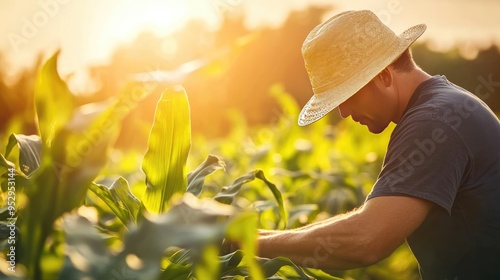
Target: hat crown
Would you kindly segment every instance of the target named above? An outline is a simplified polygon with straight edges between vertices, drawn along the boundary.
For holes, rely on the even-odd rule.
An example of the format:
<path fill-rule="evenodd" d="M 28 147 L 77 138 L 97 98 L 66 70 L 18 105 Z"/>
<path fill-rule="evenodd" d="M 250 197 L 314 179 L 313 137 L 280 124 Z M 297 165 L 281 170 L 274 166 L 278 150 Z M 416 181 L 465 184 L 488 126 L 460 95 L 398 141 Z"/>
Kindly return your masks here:
<path fill-rule="evenodd" d="M 317 94 L 324 92 L 333 84 L 339 84 L 345 81 L 369 65 L 376 57 L 380 55 L 391 46 L 398 37 L 395 33 L 382 23 L 374 13 L 370 11 L 349 11 L 340 14 L 319 25 L 311 31 L 303 43 L 302 50 L 306 68 L 309 75 L 313 91 Z"/>

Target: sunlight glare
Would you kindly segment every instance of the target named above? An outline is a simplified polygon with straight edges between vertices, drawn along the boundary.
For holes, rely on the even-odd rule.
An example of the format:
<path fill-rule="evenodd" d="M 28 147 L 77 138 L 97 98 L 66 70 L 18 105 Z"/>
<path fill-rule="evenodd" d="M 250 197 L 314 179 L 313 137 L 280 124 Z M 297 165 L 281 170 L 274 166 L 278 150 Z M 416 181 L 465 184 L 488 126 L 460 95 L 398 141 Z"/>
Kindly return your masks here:
<path fill-rule="evenodd" d="M 93 49 L 92 53 L 101 55 L 97 59 L 104 62 L 110 58 L 116 47 L 121 44 L 133 41 L 141 32 L 148 31 L 153 33 L 158 36 L 165 36 L 181 28 L 191 19 L 205 15 L 205 18 L 210 16 L 214 13 L 210 9 L 209 5 L 196 5 L 191 1 L 180 2 L 168 1 L 144 1 L 138 2 L 124 1 L 114 3 L 106 8 L 107 13 L 100 16 L 106 18 L 93 26 L 92 31 L 96 39 L 92 44 Z M 167 45 L 165 46 L 158 46 L 158 48 L 175 49 L 174 45 Z"/>

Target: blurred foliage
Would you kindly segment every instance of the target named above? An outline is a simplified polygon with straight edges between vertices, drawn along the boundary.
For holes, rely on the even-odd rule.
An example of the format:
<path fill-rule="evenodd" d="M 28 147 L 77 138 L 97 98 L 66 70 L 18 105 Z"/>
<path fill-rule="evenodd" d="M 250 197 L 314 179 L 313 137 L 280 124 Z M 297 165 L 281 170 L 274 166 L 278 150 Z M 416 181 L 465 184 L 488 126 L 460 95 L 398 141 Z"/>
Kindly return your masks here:
<path fill-rule="evenodd" d="M 161 94 L 155 112 L 155 118 L 149 134 L 148 149 L 142 161 L 145 178 L 135 181 L 132 187 L 142 193 L 142 200 L 135 196 L 127 180 L 121 176 L 108 186 L 113 176 L 106 175 L 105 165 L 111 157 L 111 144 L 118 134 L 119 124 L 128 111 L 140 103 L 144 96 L 155 93 L 160 84 L 153 88 L 141 83 L 131 82 L 136 86 L 128 87 L 108 106 L 94 112 L 93 117 L 82 118 L 73 102 L 73 95 L 57 72 L 58 52 L 39 70 L 35 92 L 37 135 L 11 134 L 4 154 L 0 154 L 1 200 L 0 242 L 4 266 L 0 266 L 0 278 L 33 279 L 129 279 L 240 279 L 245 276 L 254 279 L 296 278 L 308 280 L 309 275 L 324 275 L 331 279 L 336 278 L 318 270 L 300 268 L 286 258 L 265 259 L 256 257 L 256 244 L 258 217 L 263 211 L 256 206 L 239 206 L 234 202 L 244 194 L 243 189 L 259 194 L 256 199 L 267 203 L 266 209 L 277 213 L 273 218 L 276 228 L 282 229 L 286 226 L 287 216 L 281 191 L 258 169 L 239 177 L 227 186 L 215 192 L 213 198 L 198 199 L 195 195 L 204 194 L 206 176 L 224 167 L 224 163 L 216 156 L 209 156 L 192 173 L 186 174 L 187 158 L 191 144 L 189 109 L 187 95 L 182 87 L 167 87 Z M 238 243 L 241 250 L 234 252 L 219 251 L 224 237 Z M 143 173 L 133 167 L 118 171 L 124 176 Z M 264 185 L 245 187 L 257 179 Z M 18 154 L 11 153 L 17 146 Z M 55 108 L 64 108 L 63 114 Z"/>
<path fill-rule="evenodd" d="M 328 277 L 325 272 L 300 268 L 282 257 L 273 260 L 253 258 L 256 229 L 294 228 L 351 210 L 363 203 L 379 172 L 393 125 L 380 135 L 371 135 L 364 127 L 342 120 L 333 114 L 306 128 L 297 127 L 296 120 L 299 109 L 312 94 L 300 51 L 302 41 L 310 30 L 320 22 L 329 7 L 312 7 L 306 10 L 292 12 L 281 27 L 247 30 L 243 18 L 227 16 L 219 30 L 208 30 L 204 22 L 194 21 L 166 38 L 146 33 L 116 51 L 109 65 L 89 69 L 99 90 L 73 95 L 55 69 L 56 55 L 40 71 L 40 62 L 21 73 L 17 80 L 5 81 L 7 69 L 0 69 L 0 147 L 7 147 L 0 158 L 3 206 L 7 202 L 8 170 L 14 167 L 19 201 L 18 244 L 24 248 L 19 258 L 30 276 L 66 279 L 88 277 L 119 279 L 141 275 L 142 279 L 184 279 L 191 277 L 208 280 L 215 275 L 238 279 L 237 275 L 272 278 Z M 453 82 L 475 93 L 496 111 L 500 112 L 500 99 L 498 92 L 500 53 L 497 47 L 481 50 L 475 59 L 468 60 L 460 56 L 457 48 L 445 53 L 434 52 L 423 43 L 413 47 L 414 58 L 422 68 L 432 74 L 444 74 Z M 182 118 L 161 95 L 162 89 L 127 84 L 130 74 L 160 70 L 174 70 L 199 59 L 209 59 L 210 63 L 180 80 L 189 94 L 189 109 Z M 407 246 L 403 245 L 386 260 L 370 267 L 346 271 L 330 271 L 332 275 L 348 279 L 419 279 L 416 261 Z M 217 257 L 219 243 L 225 235 L 241 241 L 243 250 Z M 175 127 L 167 122 L 176 118 L 187 125 L 191 117 L 192 136 L 188 134 L 189 126 Z M 158 206 L 147 203 L 148 186 Z M 177 176 L 174 191 L 165 176 Z M 180 148 L 175 161 L 167 146 Z M 1 221 L 8 217 L 7 207 L 0 209 Z M 144 214 L 151 206 L 158 215 L 153 217 Z M 4 233 L 6 223 L 0 221 L 0 232 Z M 7 250 L 6 242 L 0 242 L 1 249 Z M 181 137 L 165 146 L 160 146 L 177 137 Z M 161 175 L 151 181 L 150 174 Z M 166 230 L 172 238 L 163 238 Z"/>
<path fill-rule="evenodd" d="M 94 67 L 89 70 L 92 83 L 98 86 L 96 92 L 83 92 L 76 94 L 77 105 L 103 101 L 119 92 L 131 73 L 159 70 L 172 70 L 187 62 L 210 57 L 219 59 L 216 63 L 187 77 L 182 83 L 190 95 L 193 131 L 211 137 L 226 135 L 230 130 L 231 119 L 227 112 L 234 110 L 241 112 L 250 125 L 274 123 L 280 112 L 280 108 L 274 98 L 268 94 L 268 90 L 274 83 L 281 83 L 300 105 L 305 104 L 312 92 L 301 54 L 301 45 L 308 32 L 322 21 L 323 16 L 333 8 L 324 6 L 316 6 L 290 13 L 285 22 L 279 27 L 250 30 L 245 26 L 245 20 L 240 13 L 226 14 L 219 29 L 211 30 L 202 20 L 193 20 L 173 34 L 162 37 L 146 32 L 116 50 L 107 65 Z M 415 44 L 413 50 L 415 59 L 422 68 L 432 74 L 446 75 L 451 81 L 475 93 L 481 93 L 484 100 L 495 112 L 500 111 L 500 97 L 498 86 L 481 88 L 478 92 L 477 87 L 484 84 L 484 80 L 500 82 L 500 53 L 497 46 L 480 50 L 476 58 L 471 60 L 461 57 L 458 46 L 444 53 L 432 51 L 424 42 Z M 26 69 L 18 78 L 6 84 L 5 78 L 0 78 L 0 103 L 6 105 L 0 112 L 0 131 L 6 131 L 8 124 L 15 125 L 10 121 L 19 119 L 25 134 L 34 133 L 32 97 L 34 90 L 34 78 L 39 62 L 35 62 L 32 69 Z M 145 149 L 148 131 L 143 129 L 144 125 L 151 123 L 157 98 L 150 95 L 142 104 L 141 108 L 133 111 L 123 120 L 126 124 L 121 132 L 119 145 L 123 147 L 133 146 Z M 233 51 L 232 47 L 250 34 L 251 39 L 240 49 Z M 0 69 L 0 77 L 9 71 Z M 334 123 L 339 119 L 333 115 Z"/>

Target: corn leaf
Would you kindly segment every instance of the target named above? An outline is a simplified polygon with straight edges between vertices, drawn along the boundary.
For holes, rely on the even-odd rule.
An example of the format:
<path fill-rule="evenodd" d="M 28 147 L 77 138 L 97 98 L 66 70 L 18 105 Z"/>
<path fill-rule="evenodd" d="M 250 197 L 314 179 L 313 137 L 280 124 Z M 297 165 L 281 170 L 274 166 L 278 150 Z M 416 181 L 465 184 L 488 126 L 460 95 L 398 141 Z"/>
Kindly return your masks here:
<path fill-rule="evenodd" d="M 189 249 L 180 249 L 171 256 L 167 258 L 164 257 L 163 259 L 166 264 L 165 268 L 160 275 L 159 279 L 166 279 L 179 280 L 190 279 L 189 277 L 193 272 L 193 261 L 191 257 Z"/>
<path fill-rule="evenodd" d="M 302 267 L 303 271 L 314 278 L 314 279 L 331 280 L 343 280 L 342 278 L 336 277 L 329 274 L 319 269 L 315 269 Z"/>
<path fill-rule="evenodd" d="M 15 190 L 18 193 L 23 192 L 25 188 L 29 188 L 31 184 L 31 183 L 30 179 L 25 176 L 25 175 L 16 170 L 14 170 L 14 172 Z M 9 175 L 9 173 L 5 172 L 0 177 L 1 190 L 4 192 L 7 192 L 9 187 L 8 182 L 9 182 L 9 178 L 12 178 L 12 175 Z"/>
<path fill-rule="evenodd" d="M 6 156 L 8 156 L 16 144 L 19 146 L 19 165 L 23 174 L 29 177 L 33 172 L 37 170 L 40 165 L 41 154 L 42 150 L 42 143 L 40 137 L 36 135 L 30 135 L 30 136 L 19 134 L 12 134 L 9 138 L 9 142 L 6 151 Z"/>
<path fill-rule="evenodd" d="M 283 268 L 288 266 L 294 269 L 293 273 L 288 272 L 289 276 L 293 277 L 286 277 L 286 279 L 292 278 L 297 279 L 310 279 L 300 268 L 287 258 L 283 257 L 278 257 L 271 259 L 260 259 L 266 277 L 271 277 L 277 273 Z"/>
<path fill-rule="evenodd" d="M 173 279 L 180 280 L 189 279 L 189 275 L 193 273 L 193 267 L 192 263 L 193 263 L 190 253 L 190 249 L 180 249 L 175 253 L 167 259 L 167 265 L 159 278 L 160 279 Z"/>
<path fill-rule="evenodd" d="M 115 258 L 114 269 L 119 271 L 123 269 L 127 256 L 132 255 L 137 257 L 142 262 L 142 268 L 135 272 L 139 279 L 155 279 L 161 273 L 159 265 L 166 249 L 171 246 L 186 248 L 192 248 L 192 252 L 195 252 L 194 259 L 199 259 L 204 248 L 223 238 L 226 223 L 216 223 L 222 218 L 227 218 L 235 214 L 232 207 L 209 200 L 200 200 L 191 194 L 185 194 L 181 202 L 176 204 L 166 213 L 157 216 L 144 218 L 138 228 L 129 232 L 124 241 L 124 250 Z M 161 275 L 166 279 L 179 279 L 187 274 L 188 267 L 180 268 L 180 264 L 167 270 Z M 99 279 L 111 279 L 112 275 L 107 275 Z"/>
<path fill-rule="evenodd" d="M 240 247 L 244 253 L 242 260 L 245 262 L 248 267 L 248 271 L 252 279 L 264 279 L 264 275 L 260 267 L 255 258 L 257 241 L 257 213 L 250 212 L 246 213 L 242 213 L 230 220 L 226 230 L 226 235 L 229 239 L 238 241 Z"/>
<path fill-rule="evenodd" d="M 233 252 L 226 255 L 222 256 L 219 258 L 219 262 L 221 267 L 221 276 L 238 275 L 242 275 L 241 272 L 238 267 L 243 259 L 244 256 L 243 251 L 239 250 Z"/>
<path fill-rule="evenodd" d="M 180 249 L 169 257 L 169 258 L 172 263 L 183 265 L 187 265 L 192 263 L 192 258 L 190 254 L 190 249 Z"/>
<path fill-rule="evenodd" d="M 115 214 L 122 222 L 126 227 L 130 224 L 136 224 L 137 222 L 136 218 L 141 206 L 140 201 L 132 194 L 127 181 L 123 177 L 119 177 L 110 187 L 94 183 L 90 185 L 89 189 L 105 202 Z"/>
<path fill-rule="evenodd" d="M 57 193 L 60 208 L 56 212 L 63 213 L 71 210 L 81 204 L 90 185 L 108 161 L 111 146 L 118 135 L 121 127 L 121 123 L 123 119 L 132 109 L 136 107 L 143 98 L 153 92 L 150 89 L 141 85 L 132 83 L 126 86 L 120 93 L 117 98 L 112 104 L 102 111 L 83 128 L 73 126 L 74 122 L 68 124 L 65 128 L 61 129 L 54 140 L 57 148 L 51 149 L 52 164 L 59 183 L 59 187 Z"/>
<path fill-rule="evenodd" d="M 57 71 L 57 64 L 59 52 L 56 52 L 44 65 L 37 76 L 35 90 L 35 106 L 37 118 L 36 117 L 39 134 L 44 141 L 49 147 L 58 130 L 62 128 L 71 119 L 75 106 L 75 98 L 64 81 L 60 77 Z"/>
<path fill-rule="evenodd" d="M 200 261 L 196 264 L 195 269 L 195 275 L 197 279 L 201 280 L 205 280 L 220 279 L 220 266 L 218 256 L 218 248 L 214 245 L 210 245 L 205 247 Z"/>
<path fill-rule="evenodd" d="M 94 278 L 91 276 L 102 274 L 111 263 L 111 254 L 101 236 L 88 220 L 78 215 L 72 215 L 65 218 L 63 224 L 64 230 L 66 234 L 66 263 L 59 276 L 59 279 L 77 279 Z M 82 268 L 87 269 L 78 269 L 77 267 Z"/>
<path fill-rule="evenodd" d="M 45 65 L 39 73 L 38 81 L 37 106 L 40 132 L 42 136 L 42 146 L 43 151 L 40 158 L 40 166 L 30 179 L 30 188 L 25 190 L 28 205 L 20 214 L 20 224 L 21 232 L 28 233 L 21 235 L 23 245 L 19 261 L 28 268 L 30 279 L 40 279 L 42 274 L 40 265 L 40 261 L 45 241 L 53 230 L 54 221 L 63 214 L 74 209 L 82 204 L 89 186 L 106 163 L 110 145 L 118 134 L 121 121 L 132 108 L 136 106 L 149 91 L 141 85 L 125 89 L 114 103 L 83 127 L 74 127 L 68 116 L 72 116 L 72 111 L 68 113 L 66 109 L 73 108 L 68 100 L 71 93 L 67 92 L 67 87 L 56 72 L 57 53 Z M 60 114 L 65 117 L 54 117 L 48 112 Z"/>
<path fill-rule="evenodd" d="M 250 182 L 256 179 L 261 179 L 271 191 L 278 205 L 280 216 L 280 223 L 279 227 L 285 228 L 287 223 L 288 217 L 287 213 L 285 209 L 283 199 L 281 193 L 276 186 L 266 178 L 262 170 L 254 170 L 244 175 L 237 179 L 229 186 L 223 188 L 219 193 L 214 196 L 214 199 L 219 202 L 227 204 L 231 204 L 240 191 L 243 184 Z"/>
<path fill-rule="evenodd" d="M 169 88 L 163 92 L 161 98 L 158 102 L 156 109 L 153 126 L 150 133 L 148 143 L 148 149 L 144 158 L 142 168 L 146 176 L 147 187 L 143 196 L 142 201 L 146 209 L 152 213 L 160 213 L 165 212 L 172 196 L 176 193 L 185 193 L 187 186 L 186 163 L 191 144 L 191 130 L 189 105 L 186 93 L 183 88 L 177 87 L 173 88 Z"/>
<path fill-rule="evenodd" d="M 214 245 L 223 238 L 227 223 L 217 223 L 222 219 L 226 220 L 235 213 L 232 207 L 209 200 L 200 200 L 191 194 L 185 194 L 182 200 L 176 204 L 166 213 L 156 216 L 145 217 L 139 225 L 126 234 L 124 241 L 124 249 L 116 255 L 111 255 L 102 238 L 86 219 L 76 216 L 72 216 L 65 220 L 65 230 L 67 234 L 67 259 L 59 279 L 180 279 L 190 279 L 196 264 L 192 266 L 193 260 L 201 260 L 200 272 L 209 276 L 218 275 L 220 267 L 217 256 L 217 249 Z M 171 246 L 190 248 L 192 250 L 182 250 L 170 258 L 168 267 L 162 272 L 159 265 L 164 255 L 165 250 Z M 211 248 L 204 256 L 203 252 L 205 248 Z M 219 279 L 214 277 L 205 279 Z M 245 219 L 240 222 L 249 221 Z"/>
<path fill-rule="evenodd" d="M 15 164 L 9 161 L 1 154 L 0 155 L 0 166 L 6 169 L 11 168 L 15 168 Z"/>
<path fill-rule="evenodd" d="M 190 279 L 189 276 L 192 272 L 192 266 L 190 265 L 181 265 L 174 263 L 170 263 L 162 273 L 159 279 L 163 279 L 180 280 Z"/>
<path fill-rule="evenodd" d="M 224 169 L 225 165 L 223 161 L 221 161 L 217 156 L 209 155 L 207 159 L 198 167 L 187 175 L 188 186 L 186 191 L 191 193 L 197 196 L 202 192 L 204 183 L 205 177 L 219 169 Z"/>

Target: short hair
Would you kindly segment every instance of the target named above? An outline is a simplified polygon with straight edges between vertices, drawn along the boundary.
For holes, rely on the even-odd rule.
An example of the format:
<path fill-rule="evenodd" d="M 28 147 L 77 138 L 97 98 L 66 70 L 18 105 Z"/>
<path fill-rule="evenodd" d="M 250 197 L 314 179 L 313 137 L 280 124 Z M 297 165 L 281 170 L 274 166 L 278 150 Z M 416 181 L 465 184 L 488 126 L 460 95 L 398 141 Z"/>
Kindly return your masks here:
<path fill-rule="evenodd" d="M 395 61 L 391 63 L 392 66 L 396 72 L 408 72 L 416 68 L 416 65 L 413 59 L 412 53 L 410 49 L 411 48 L 407 48 Z"/>

